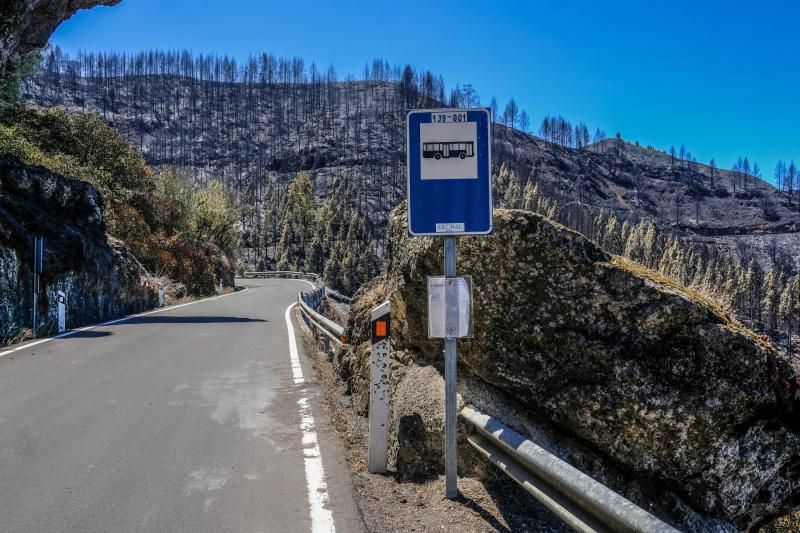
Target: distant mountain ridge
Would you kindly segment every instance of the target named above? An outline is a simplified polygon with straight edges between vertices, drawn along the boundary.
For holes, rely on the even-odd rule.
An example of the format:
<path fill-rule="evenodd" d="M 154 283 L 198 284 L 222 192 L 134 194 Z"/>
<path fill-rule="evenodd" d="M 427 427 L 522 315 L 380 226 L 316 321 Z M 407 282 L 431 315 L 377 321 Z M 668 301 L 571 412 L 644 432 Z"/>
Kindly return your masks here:
<path fill-rule="evenodd" d="M 200 178 L 216 176 L 227 182 L 245 203 L 261 204 L 267 182 L 284 186 L 297 171 L 308 171 L 317 196 L 326 197 L 344 182 L 352 191 L 348 196 L 352 208 L 366 216 L 377 235 L 382 233 L 388 211 L 405 196 L 405 113 L 409 108 L 442 106 L 434 91 L 409 78 L 343 82 L 291 64 L 264 83 L 256 74 L 201 74 L 180 63 L 151 75 L 146 67 L 110 66 L 108 60 L 89 65 L 66 59 L 42 63 L 44 68 L 23 83 L 24 98 L 31 104 L 97 112 L 142 150 L 149 165 L 185 167 Z M 563 147 L 500 124 L 493 124 L 494 161 L 513 170 L 525 181 L 532 180 L 561 206 L 559 219 L 580 218 L 582 209 L 600 209 L 613 212 L 620 218 L 652 221 L 665 230 L 679 233 L 691 240 L 718 245 L 737 253 L 754 253 L 765 267 L 774 267 L 777 260 L 793 271 L 800 262 L 800 238 L 797 233 L 799 202 L 757 177 L 716 168 L 712 184 L 711 167 L 612 138 L 579 149 Z M 572 226 L 580 227 L 580 220 L 565 220 Z"/>

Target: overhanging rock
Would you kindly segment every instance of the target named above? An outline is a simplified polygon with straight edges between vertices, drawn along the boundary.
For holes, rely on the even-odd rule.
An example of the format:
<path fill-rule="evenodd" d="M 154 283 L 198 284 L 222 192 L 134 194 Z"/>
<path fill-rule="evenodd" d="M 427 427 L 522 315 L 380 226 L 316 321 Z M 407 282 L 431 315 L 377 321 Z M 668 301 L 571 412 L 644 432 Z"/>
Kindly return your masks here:
<path fill-rule="evenodd" d="M 46 45 L 51 35 L 62 21 L 67 19 L 80 9 L 86 9 L 99 5 L 112 6 L 117 4 L 122 0 L 7 0 L 0 5 L 0 80 L 14 73 L 27 54 Z"/>

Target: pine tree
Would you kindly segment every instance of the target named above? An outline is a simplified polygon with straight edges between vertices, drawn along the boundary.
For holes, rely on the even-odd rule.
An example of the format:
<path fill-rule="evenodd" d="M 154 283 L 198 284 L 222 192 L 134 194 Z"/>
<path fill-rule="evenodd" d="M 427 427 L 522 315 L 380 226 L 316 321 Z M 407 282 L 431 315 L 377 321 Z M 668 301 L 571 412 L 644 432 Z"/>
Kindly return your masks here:
<path fill-rule="evenodd" d="M 504 207 L 513 209 L 520 208 L 523 203 L 523 199 L 522 190 L 516 173 L 511 173 L 509 177 L 509 181 L 503 200 Z"/>
<path fill-rule="evenodd" d="M 642 250 L 643 259 L 642 260 L 644 265 L 653 268 L 655 263 L 655 258 L 658 252 L 658 245 L 655 225 L 651 223 L 648 223 L 646 232 L 643 239 Z"/>
<path fill-rule="evenodd" d="M 603 238 L 603 247 L 614 253 L 619 249 L 619 225 L 616 217 L 613 213 L 607 221 Z"/>
<path fill-rule="evenodd" d="M 748 316 L 752 322 L 760 318 L 760 306 L 762 297 L 763 279 L 763 272 L 757 261 L 753 257 L 748 264 L 744 280 L 747 302 Z"/>
<path fill-rule="evenodd" d="M 792 355 L 792 335 L 794 331 L 797 320 L 798 294 L 800 294 L 800 275 L 794 275 L 785 285 L 780 297 L 779 310 L 779 318 L 786 336 L 786 349 L 790 356 Z"/>
<path fill-rule="evenodd" d="M 636 224 L 630 232 L 622 255 L 636 262 L 643 263 L 644 253 L 644 227 L 640 224 Z"/>
<path fill-rule="evenodd" d="M 712 158 L 709 163 L 710 173 L 710 188 L 713 190 L 715 186 L 715 178 L 717 167 L 714 158 Z"/>
<path fill-rule="evenodd" d="M 536 204 L 538 200 L 538 186 L 534 184 L 533 180 L 529 180 L 526 184 L 523 192 L 522 209 L 529 211 L 535 211 Z"/>
<path fill-rule="evenodd" d="M 322 240 L 322 236 L 321 232 L 316 232 L 311 245 L 308 256 L 306 259 L 305 266 L 307 272 L 323 274 L 324 266 L 324 246 Z"/>
<path fill-rule="evenodd" d="M 307 248 L 310 244 L 310 237 L 315 216 L 315 204 L 312 193 L 311 183 L 306 173 L 301 172 L 293 180 L 288 189 L 281 219 L 281 236 L 277 246 L 276 253 L 278 260 L 278 268 L 282 270 L 287 269 L 296 270 L 305 264 Z"/>
<path fill-rule="evenodd" d="M 494 205 L 500 206 L 504 205 L 505 196 L 512 180 L 511 172 L 506 163 L 503 163 L 497 173 L 493 178 L 493 182 L 492 184 Z"/>
<path fill-rule="evenodd" d="M 341 248 L 338 244 L 333 247 L 324 267 L 324 279 L 326 285 L 337 290 L 342 290 L 343 288 L 342 278 L 343 272 L 341 262 Z"/>
<path fill-rule="evenodd" d="M 764 320 L 767 330 L 771 332 L 775 331 L 777 327 L 781 296 L 782 296 L 783 274 L 776 275 L 775 271 L 770 271 L 765 278 L 764 287 L 764 294 L 762 302 Z"/>

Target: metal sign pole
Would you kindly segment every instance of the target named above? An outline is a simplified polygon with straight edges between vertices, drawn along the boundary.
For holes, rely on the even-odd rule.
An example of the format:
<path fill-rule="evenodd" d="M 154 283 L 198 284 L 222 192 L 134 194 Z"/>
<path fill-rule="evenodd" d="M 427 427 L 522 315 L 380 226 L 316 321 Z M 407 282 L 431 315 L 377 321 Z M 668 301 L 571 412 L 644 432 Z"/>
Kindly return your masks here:
<path fill-rule="evenodd" d="M 445 479 L 445 486 L 446 498 L 454 499 L 458 496 L 457 477 L 457 405 L 456 386 L 457 364 L 457 338 L 446 336 L 445 341 Z M 456 236 L 444 236 L 444 254 L 445 276 L 449 278 L 456 277 Z"/>
<path fill-rule="evenodd" d="M 445 277 L 428 277 L 428 337 L 445 339 L 445 492 L 447 498 L 457 498 L 457 395 L 456 391 L 457 357 L 457 338 L 469 336 L 471 331 L 471 288 L 467 279 L 456 277 L 456 236 L 492 234 L 491 141 L 491 116 L 488 109 L 448 109 L 413 109 L 406 117 L 406 152 L 408 216 L 408 232 L 411 237 L 433 236 L 444 237 Z"/>
<path fill-rule="evenodd" d="M 33 237 L 32 264 L 32 270 L 33 274 L 32 281 L 32 286 L 33 290 L 32 299 L 33 308 L 32 313 L 32 329 L 35 335 L 37 324 L 37 317 L 38 297 L 40 280 L 40 276 L 43 272 L 44 246 L 44 239 L 41 237 Z"/>
<path fill-rule="evenodd" d="M 32 328 L 34 335 L 37 327 L 37 314 L 39 281 L 37 273 L 33 273 L 32 278 Z"/>

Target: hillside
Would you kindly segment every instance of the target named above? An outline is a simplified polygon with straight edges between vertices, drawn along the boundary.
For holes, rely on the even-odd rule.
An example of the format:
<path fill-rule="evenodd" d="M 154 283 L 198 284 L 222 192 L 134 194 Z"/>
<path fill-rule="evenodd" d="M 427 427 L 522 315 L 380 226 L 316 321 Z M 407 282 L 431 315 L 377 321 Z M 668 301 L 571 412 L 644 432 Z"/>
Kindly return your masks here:
<path fill-rule="evenodd" d="M 156 167 L 169 165 L 187 168 L 200 179 L 216 176 L 236 190 L 242 205 L 265 205 L 268 183 L 284 187 L 298 171 L 308 171 L 317 197 L 326 198 L 345 183 L 347 207 L 367 219 L 371 232 L 381 240 L 388 211 L 404 197 L 404 117 L 408 108 L 439 106 L 435 92 L 386 70 L 365 81 L 339 81 L 332 72 L 323 74 L 299 61 L 273 58 L 239 67 L 232 60 L 155 52 L 139 56 L 89 55 L 74 60 L 60 54 L 46 58 L 40 71 L 23 83 L 23 97 L 32 104 L 95 111 L 141 148 L 149 165 Z M 703 164 L 671 158 L 663 152 L 610 138 L 581 149 L 563 147 L 497 123 L 494 128 L 494 161 L 517 172 L 524 182 L 532 180 L 559 205 L 558 219 L 580 230 L 585 208 L 604 209 L 624 219 L 653 221 L 657 226 L 699 242 L 716 245 L 744 257 L 753 253 L 765 269 L 784 265 L 794 270 L 800 262 L 800 242 L 796 233 L 798 202 L 759 178 L 725 170 L 714 170 Z M 245 233 L 257 225 L 257 220 L 242 218 Z"/>

